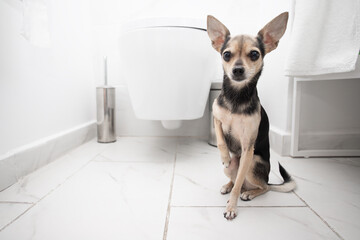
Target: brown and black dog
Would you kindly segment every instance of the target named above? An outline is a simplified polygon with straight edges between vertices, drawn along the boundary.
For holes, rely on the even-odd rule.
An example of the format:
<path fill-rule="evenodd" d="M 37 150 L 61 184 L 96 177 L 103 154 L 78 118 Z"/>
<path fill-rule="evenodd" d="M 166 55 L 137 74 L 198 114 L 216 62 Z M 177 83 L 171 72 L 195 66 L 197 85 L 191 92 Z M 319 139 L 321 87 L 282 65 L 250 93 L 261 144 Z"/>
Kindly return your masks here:
<path fill-rule="evenodd" d="M 231 193 L 224 215 L 226 219 L 230 220 L 236 217 L 236 210 L 238 198 L 247 201 L 270 190 L 288 192 L 297 186 L 291 177 L 279 163 L 280 173 L 284 179 L 284 183 L 277 185 L 268 184 L 268 178 L 270 170 L 269 122 L 267 115 L 258 98 L 256 86 L 262 71 L 264 56 L 276 48 L 286 29 L 288 18 L 288 13 L 284 12 L 272 20 L 259 31 L 257 36 L 241 35 L 231 37 L 228 29 L 218 20 L 212 16 L 207 16 L 207 32 L 215 50 L 221 54 L 224 76 L 222 90 L 219 96 L 213 103 L 213 111 L 217 144 L 220 151 L 225 173 L 231 180 L 220 189 L 222 194 Z"/>

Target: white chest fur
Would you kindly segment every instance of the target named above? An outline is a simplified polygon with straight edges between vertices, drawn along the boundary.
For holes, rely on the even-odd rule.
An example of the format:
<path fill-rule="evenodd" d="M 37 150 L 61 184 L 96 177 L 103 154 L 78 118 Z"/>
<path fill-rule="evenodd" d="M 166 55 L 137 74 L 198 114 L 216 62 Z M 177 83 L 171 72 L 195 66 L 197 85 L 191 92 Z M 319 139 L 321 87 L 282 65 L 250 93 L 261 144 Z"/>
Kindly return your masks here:
<path fill-rule="evenodd" d="M 232 137 L 240 141 L 242 147 L 249 147 L 254 144 L 258 133 L 259 124 L 261 119 L 260 112 L 255 113 L 250 115 L 246 114 L 235 114 L 231 113 L 228 109 L 222 107 L 217 104 L 217 100 L 215 100 L 213 104 L 213 113 L 214 117 L 220 121 L 222 125 L 222 129 L 225 134 L 231 134 Z"/>

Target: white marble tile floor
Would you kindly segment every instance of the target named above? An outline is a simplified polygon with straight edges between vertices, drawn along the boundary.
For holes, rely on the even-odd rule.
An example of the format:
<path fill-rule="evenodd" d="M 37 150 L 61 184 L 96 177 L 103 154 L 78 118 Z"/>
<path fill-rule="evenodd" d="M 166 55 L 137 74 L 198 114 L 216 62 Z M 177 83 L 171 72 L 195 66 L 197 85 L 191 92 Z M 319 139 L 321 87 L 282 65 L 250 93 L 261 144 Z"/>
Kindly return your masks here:
<path fill-rule="evenodd" d="M 229 195 L 220 195 L 220 187 L 227 182 L 217 149 L 207 144 L 206 140 L 182 137 L 177 138 L 165 137 L 160 138 L 148 137 L 122 137 L 114 144 L 101 144 L 93 140 L 81 146 L 40 169 L 22 178 L 15 184 L 0 192 L 0 240 L 15 240 L 35 239 L 39 240 L 74 239 L 137 239 L 141 240 L 210 239 L 312 239 L 360 239 L 360 158 L 313 158 L 309 159 L 282 157 L 272 151 L 272 169 L 269 182 L 281 183 L 277 167 L 278 160 L 291 173 L 298 185 L 295 191 L 288 193 L 269 192 L 248 202 L 238 201 L 238 217 L 229 222 L 222 216 Z"/>

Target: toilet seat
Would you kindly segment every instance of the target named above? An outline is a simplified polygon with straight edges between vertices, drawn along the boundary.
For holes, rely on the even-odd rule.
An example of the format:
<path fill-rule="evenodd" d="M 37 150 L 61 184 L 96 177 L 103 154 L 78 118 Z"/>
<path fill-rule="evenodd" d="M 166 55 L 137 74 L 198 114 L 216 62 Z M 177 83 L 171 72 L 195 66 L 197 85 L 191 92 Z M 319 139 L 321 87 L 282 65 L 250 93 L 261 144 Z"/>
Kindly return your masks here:
<path fill-rule="evenodd" d="M 184 18 L 164 17 L 159 17 L 155 18 L 146 18 L 136 19 L 128 22 L 121 26 L 121 30 L 124 31 L 129 31 L 146 28 L 169 27 L 170 27 L 192 28 L 197 30 L 206 31 L 206 23 L 207 22 L 202 19 L 190 18 Z"/>

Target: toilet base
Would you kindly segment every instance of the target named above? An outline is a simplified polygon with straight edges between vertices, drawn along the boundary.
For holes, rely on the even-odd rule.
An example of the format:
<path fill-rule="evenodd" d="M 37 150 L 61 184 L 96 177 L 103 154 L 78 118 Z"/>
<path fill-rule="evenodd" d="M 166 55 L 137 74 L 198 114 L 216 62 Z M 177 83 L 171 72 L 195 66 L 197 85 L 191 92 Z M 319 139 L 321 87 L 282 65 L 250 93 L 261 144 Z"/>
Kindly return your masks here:
<path fill-rule="evenodd" d="M 180 128 L 182 125 L 182 120 L 162 120 L 161 122 L 163 127 L 166 129 L 167 129 L 171 130 Z"/>

